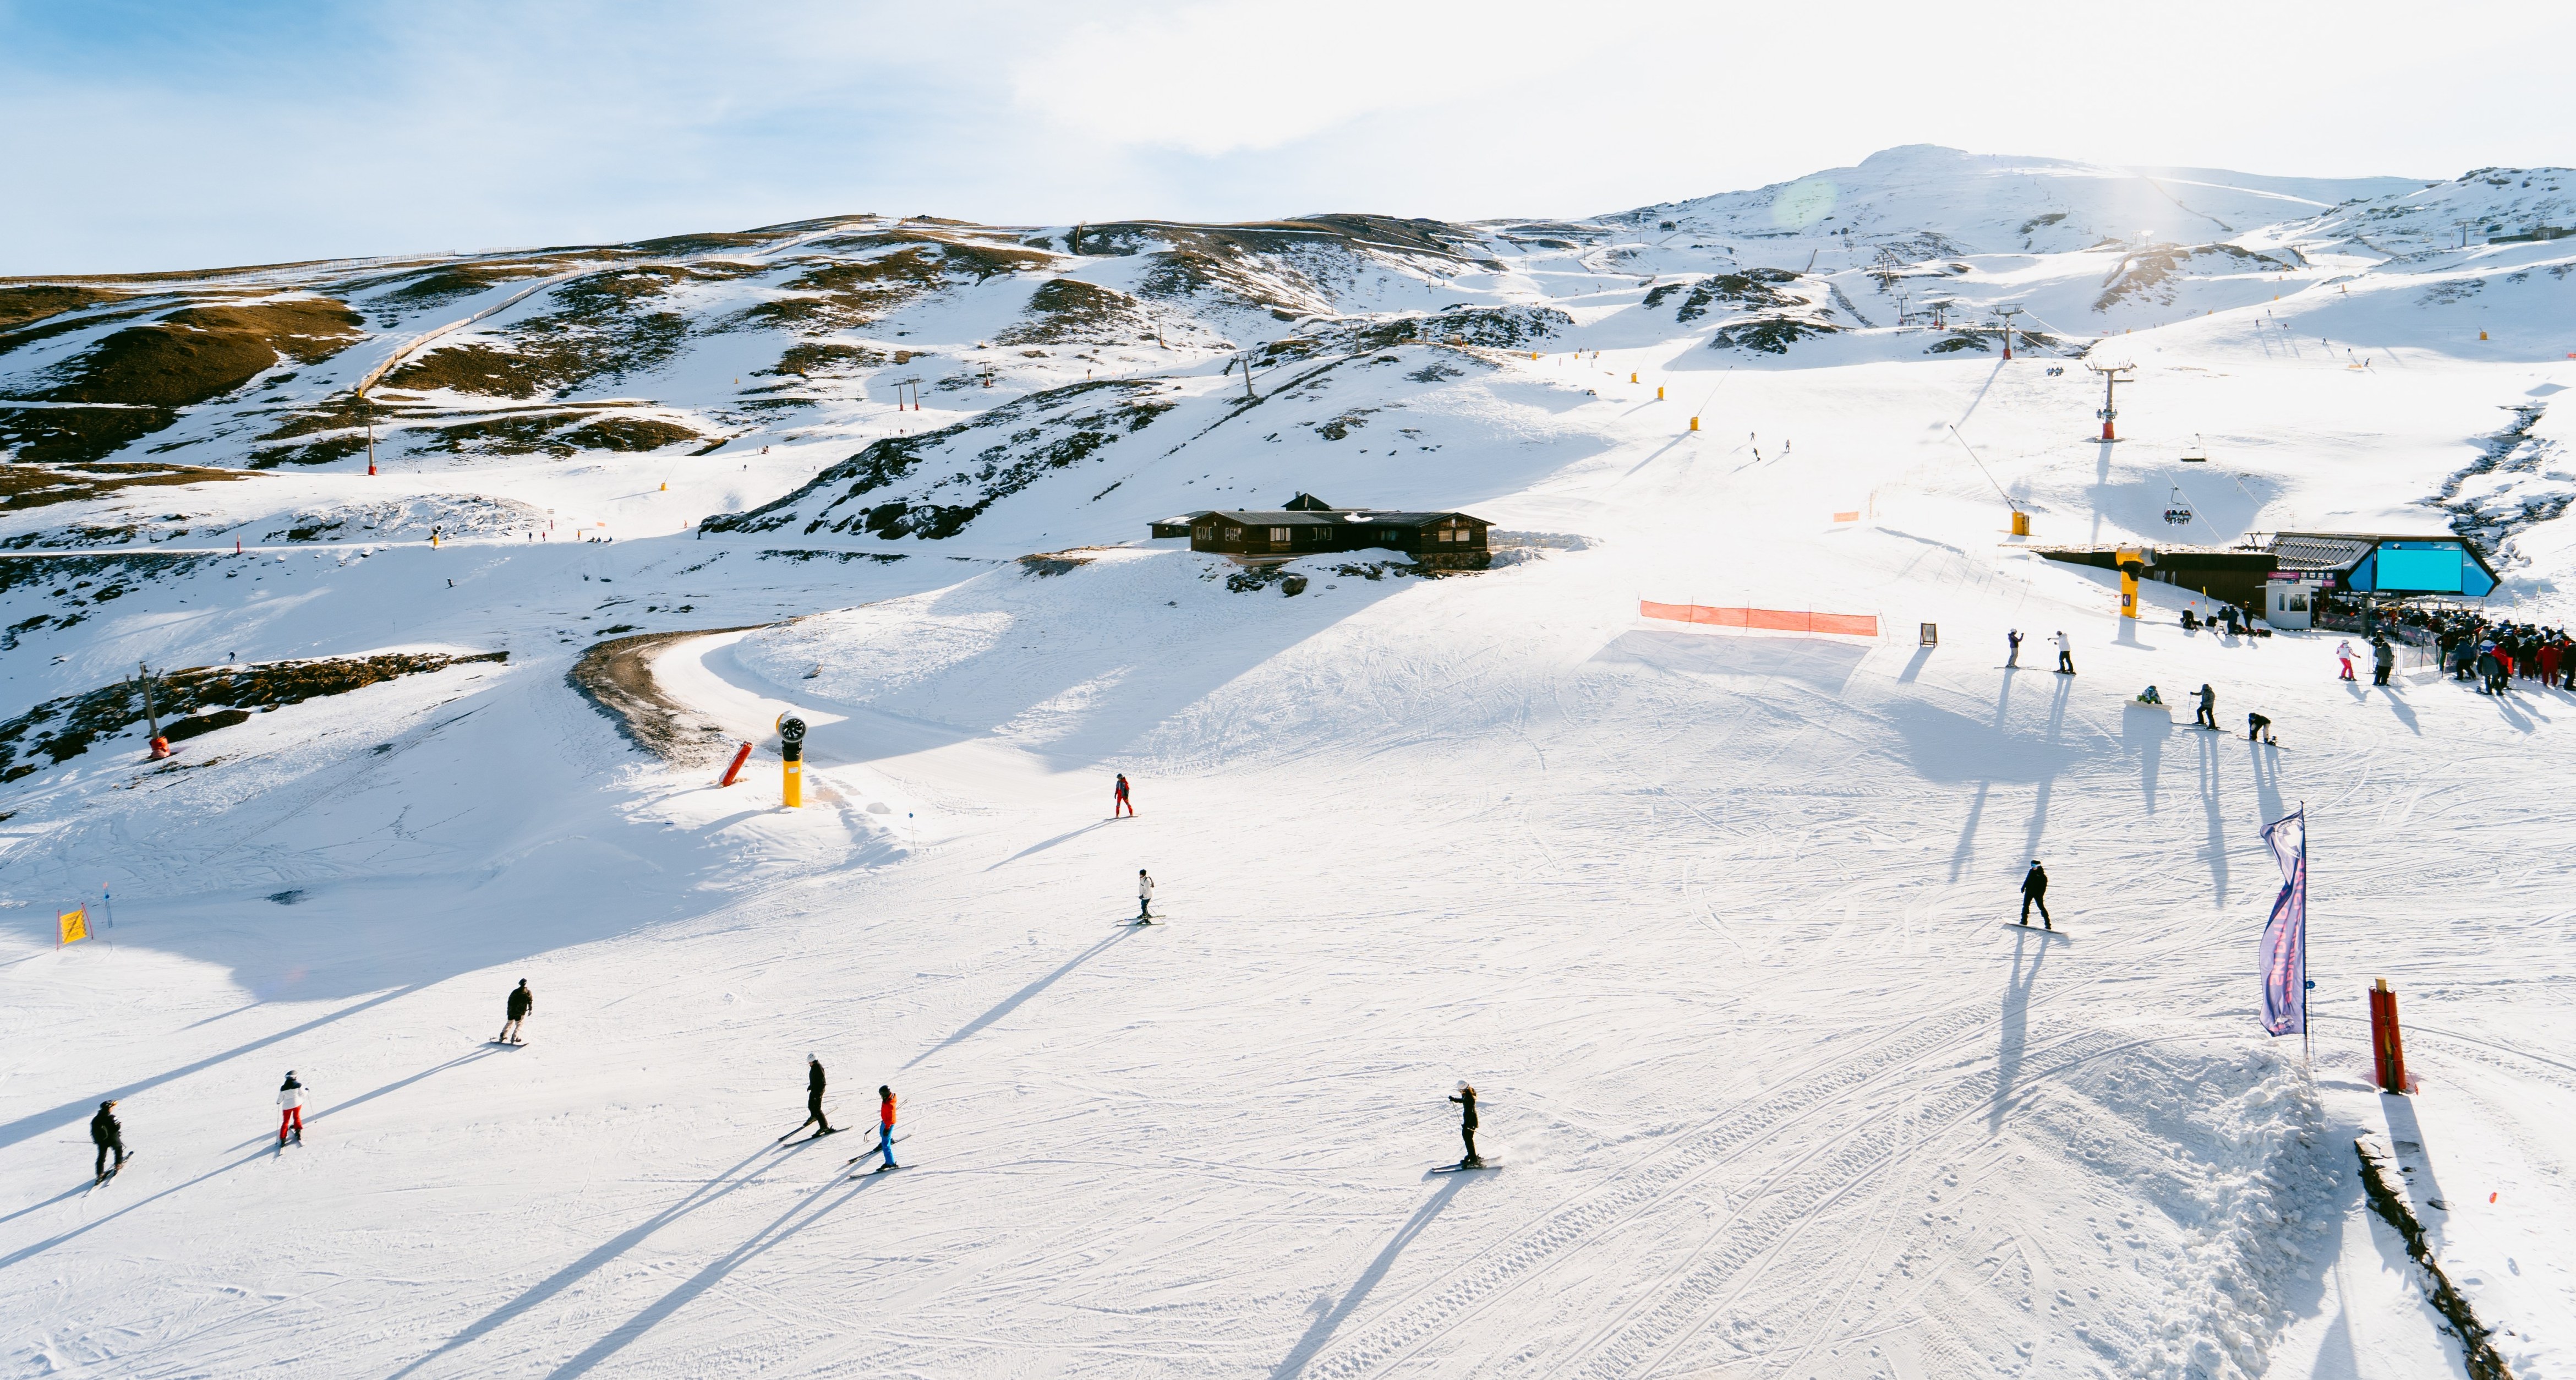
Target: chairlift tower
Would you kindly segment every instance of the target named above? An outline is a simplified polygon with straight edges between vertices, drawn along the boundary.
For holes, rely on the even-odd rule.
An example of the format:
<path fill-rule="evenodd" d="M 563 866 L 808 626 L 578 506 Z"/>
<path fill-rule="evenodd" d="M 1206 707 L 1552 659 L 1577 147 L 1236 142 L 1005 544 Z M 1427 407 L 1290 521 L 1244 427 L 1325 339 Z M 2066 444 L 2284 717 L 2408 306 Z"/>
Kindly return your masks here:
<path fill-rule="evenodd" d="M 2013 317 L 2024 313 L 2025 309 L 2017 305 L 1997 307 L 1997 314 L 2002 318 L 2003 340 L 2004 347 L 2003 360 L 2009 362 L 2012 358 Z"/>
<path fill-rule="evenodd" d="M 2128 375 L 2134 372 L 2134 363 L 2105 367 L 2088 364 L 2087 368 L 2103 377 L 2105 386 L 2105 403 L 2097 414 L 2102 420 L 2103 424 L 2100 440 L 2104 442 L 2116 442 L 2115 423 L 2117 414 L 2115 404 L 2115 391 L 2117 383 L 2128 381 Z"/>

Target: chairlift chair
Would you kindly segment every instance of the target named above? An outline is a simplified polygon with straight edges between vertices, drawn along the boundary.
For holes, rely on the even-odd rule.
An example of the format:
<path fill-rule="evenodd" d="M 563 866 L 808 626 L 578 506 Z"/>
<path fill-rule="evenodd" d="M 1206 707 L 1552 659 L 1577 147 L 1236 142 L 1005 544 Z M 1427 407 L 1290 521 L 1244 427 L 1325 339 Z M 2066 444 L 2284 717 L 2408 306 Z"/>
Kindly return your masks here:
<path fill-rule="evenodd" d="M 2194 515 L 2188 506 L 2188 502 L 2176 484 L 2169 498 L 2169 505 L 2162 515 L 2168 524 L 2178 526 L 2188 525 L 2193 519 Z"/>
<path fill-rule="evenodd" d="M 2206 463 L 2207 459 L 2205 448 L 2201 443 L 2199 435 L 2195 433 L 2195 440 L 2193 446 L 2185 450 L 2179 458 L 2181 463 Z"/>

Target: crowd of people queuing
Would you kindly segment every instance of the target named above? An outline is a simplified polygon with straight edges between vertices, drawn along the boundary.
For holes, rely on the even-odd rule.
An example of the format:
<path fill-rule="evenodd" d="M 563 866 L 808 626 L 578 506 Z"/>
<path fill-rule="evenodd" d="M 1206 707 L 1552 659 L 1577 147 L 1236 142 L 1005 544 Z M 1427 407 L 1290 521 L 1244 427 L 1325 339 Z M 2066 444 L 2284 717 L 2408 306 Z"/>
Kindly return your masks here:
<path fill-rule="evenodd" d="M 2396 627 L 2433 651 L 2439 667 L 2453 679 L 2474 682 L 2482 693 L 2505 694 L 2515 680 L 2536 681 L 2544 686 L 2576 688 L 2576 638 L 2563 628 L 2491 618 L 2478 610 L 2405 608 L 2382 612 L 2379 622 Z"/>

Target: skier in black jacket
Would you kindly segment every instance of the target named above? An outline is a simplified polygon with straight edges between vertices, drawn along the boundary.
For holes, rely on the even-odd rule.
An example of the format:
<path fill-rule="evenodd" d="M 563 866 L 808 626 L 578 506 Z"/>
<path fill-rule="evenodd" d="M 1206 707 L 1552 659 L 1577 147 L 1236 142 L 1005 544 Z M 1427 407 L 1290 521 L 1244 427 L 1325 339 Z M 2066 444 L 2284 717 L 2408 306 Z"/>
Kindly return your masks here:
<path fill-rule="evenodd" d="M 114 1152 L 114 1168 L 120 1168 L 127 1153 L 121 1142 L 121 1124 L 113 1113 L 114 1100 L 101 1103 L 90 1124 L 90 1131 L 97 1153 L 94 1165 L 94 1179 L 102 1184 L 111 1172 L 110 1151 Z"/>
<path fill-rule="evenodd" d="M 1462 1166 L 1480 1166 L 1482 1162 L 1475 1146 L 1475 1133 L 1479 1124 L 1476 1106 L 1476 1091 L 1470 1084 L 1462 1081 L 1458 1086 L 1458 1093 L 1447 1099 L 1462 1106 L 1461 1134 L 1464 1145 L 1464 1157 L 1461 1162 Z"/>
<path fill-rule="evenodd" d="M 524 1040 L 518 1037 L 518 1027 L 533 1008 L 533 996 L 526 979 L 522 979 L 508 995 L 505 1006 L 505 1024 L 494 1043 L 524 1044 Z"/>
<path fill-rule="evenodd" d="M 827 1082 L 825 1068 L 820 1064 L 818 1055 L 809 1054 L 809 1096 L 808 1100 L 809 1114 L 807 1120 L 779 1139 L 784 1140 L 802 1130 L 807 1125 L 818 1125 L 817 1137 L 834 1133 L 836 1128 L 830 1126 L 824 1113 L 823 1100 Z"/>
<path fill-rule="evenodd" d="M 2053 931 L 2053 921 L 2045 904 L 2044 897 L 2048 884 L 2048 879 L 2040 860 L 2034 859 L 2022 885 L 2023 900 L 2020 921 L 2021 926 L 2027 927 L 2027 917 L 2033 904 L 2037 905 L 2043 917 L 2044 927 Z"/>

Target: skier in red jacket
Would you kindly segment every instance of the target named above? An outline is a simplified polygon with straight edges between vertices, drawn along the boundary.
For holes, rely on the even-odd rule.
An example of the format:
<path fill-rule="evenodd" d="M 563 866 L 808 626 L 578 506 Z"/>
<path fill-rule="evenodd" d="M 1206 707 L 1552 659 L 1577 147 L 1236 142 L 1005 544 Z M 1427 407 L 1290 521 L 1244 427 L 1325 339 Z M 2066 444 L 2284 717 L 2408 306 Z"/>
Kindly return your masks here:
<path fill-rule="evenodd" d="M 877 1172 L 884 1172 L 901 1168 L 894 1159 L 891 1148 L 894 1137 L 897 1112 L 897 1101 L 889 1086 L 881 1085 L 879 1090 L 880 1096 L 880 1146 L 883 1156 L 883 1162 Z"/>
<path fill-rule="evenodd" d="M 1135 813 L 1130 796 L 1130 788 L 1127 778 L 1120 772 L 1116 779 L 1113 801 L 1113 819 L 1123 809 L 1128 817 L 1133 817 Z"/>

